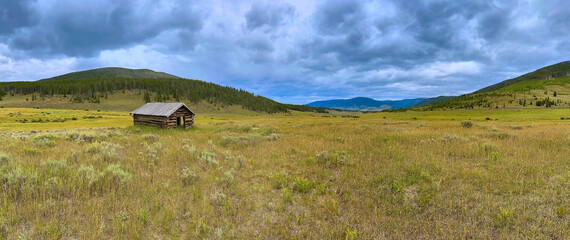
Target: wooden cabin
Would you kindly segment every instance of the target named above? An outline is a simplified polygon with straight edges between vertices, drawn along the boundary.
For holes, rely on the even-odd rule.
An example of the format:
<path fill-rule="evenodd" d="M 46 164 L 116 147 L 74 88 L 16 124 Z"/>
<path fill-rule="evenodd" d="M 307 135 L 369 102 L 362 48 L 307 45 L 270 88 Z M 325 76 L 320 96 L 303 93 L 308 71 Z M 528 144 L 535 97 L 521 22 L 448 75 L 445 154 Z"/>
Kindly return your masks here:
<path fill-rule="evenodd" d="M 133 117 L 134 125 L 138 125 L 155 126 L 163 128 L 167 128 L 182 127 L 187 128 L 193 125 L 194 121 L 194 112 L 189 109 L 184 103 L 162 103 L 157 102 L 153 103 L 148 103 L 130 113 Z"/>

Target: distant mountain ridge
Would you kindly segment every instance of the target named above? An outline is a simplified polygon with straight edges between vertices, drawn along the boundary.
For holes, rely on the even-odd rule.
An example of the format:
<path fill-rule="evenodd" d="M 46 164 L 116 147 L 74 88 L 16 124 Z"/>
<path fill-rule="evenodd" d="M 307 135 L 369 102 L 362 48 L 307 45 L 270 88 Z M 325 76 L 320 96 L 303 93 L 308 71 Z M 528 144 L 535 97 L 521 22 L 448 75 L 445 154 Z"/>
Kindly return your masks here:
<path fill-rule="evenodd" d="M 109 67 L 105 68 L 101 68 L 89 70 L 68 73 L 50 78 L 42 79 L 38 81 L 63 80 L 87 80 L 113 78 L 121 78 L 144 79 L 173 78 L 180 78 L 180 77 L 162 72 L 157 72 L 152 70 L 146 69 L 131 69 L 115 67 Z"/>
<path fill-rule="evenodd" d="M 329 108 L 333 109 L 346 110 L 376 111 L 379 111 L 387 109 L 395 109 L 406 108 L 412 105 L 420 102 L 426 100 L 426 98 L 405 99 L 401 100 L 375 100 L 370 98 L 362 97 L 357 97 L 350 99 L 337 99 L 318 101 L 313 102 L 306 104 L 307 106 Z"/>

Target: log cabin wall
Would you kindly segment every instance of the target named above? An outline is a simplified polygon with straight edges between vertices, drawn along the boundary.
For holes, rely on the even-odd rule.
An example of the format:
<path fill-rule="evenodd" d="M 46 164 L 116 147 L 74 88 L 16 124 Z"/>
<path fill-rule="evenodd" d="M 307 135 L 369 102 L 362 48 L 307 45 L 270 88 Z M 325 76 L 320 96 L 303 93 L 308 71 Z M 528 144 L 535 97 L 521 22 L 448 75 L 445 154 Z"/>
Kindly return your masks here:
<path fill-rule="evenodd" d="M 171 128 L 172 127 L 177 127 L 177 118 L 180 117 L 184 117 L 184 120 L 183 127 L 187 128 L 193 125 L 193 114 L 185 108 L 180 108 L 168 117 L 167 123 L 167 127 Z"/>
<path fill-rule="evenodd" d="M 167 127 L 167 117 L 156 116 L 146 115 L 133 115 L 134 126 L 135 125 L 154 126 L 163 127 Z"/>

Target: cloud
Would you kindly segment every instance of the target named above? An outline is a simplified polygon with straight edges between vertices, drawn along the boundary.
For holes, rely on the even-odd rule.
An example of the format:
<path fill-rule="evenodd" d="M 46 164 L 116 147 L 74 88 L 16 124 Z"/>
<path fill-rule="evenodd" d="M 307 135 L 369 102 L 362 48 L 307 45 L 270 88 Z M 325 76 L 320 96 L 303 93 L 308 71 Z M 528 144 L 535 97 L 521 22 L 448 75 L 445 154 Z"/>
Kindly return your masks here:
<path fill-rule="evenodd" d="M 294 15 L 295 11 L 294 6 L 285 3 L 283 4 L 274 3 L 268 4 L 264 4 L 257 2 L 252 5 L 250 10 L 245 14 L 246 23 L 246 27 L 249 31 L 263 28 L 267 30 L 271 30 L 277 27 L 287 21 L 291 21 Z"/>
<path fill-rule="evenodd" d="M 192 3 L 188 1 L 167 2 L 163 1 L 144 1 L 140 2 L 122 0 L 118 1 L 107 0 L 94 2 L 62 1 L 47 1 L 43 0 L 29 5 L 39 19 L 36 24 L 15 28 L 8 38 L 10 47 L 19 50 L 27 51 L 34 55 L 43 56 L 59 55 L 87 57 L 95 55 L 99 52 L 105 50 L 131 46 L 153 38 L 166 31 L 176 31 L 176 38 L 180 38 L 187 44 L 193 45 L 193 35 L 201 29 L 202 21 L 201 14 L 193 9 Z"/>
<path fill-rule="evenodd" d="M 305 103 L 313 100 L 362 96 L 380 99 L 391 99 L 461 94 L 567 59 L 570 54 L 570 2 L 561 0 L 540 1 L 534 0 L 483 1 L 423 0 L 404 1 L 392 0 L 359 1 L 345 0 L 317 1 L 313 0 L 249 1 L 104 0 L 92 2 L 63 0 L 0 1 L 0 62 L 2 69 L 0 80 L 43 78 L 68 71 L 110 66 L 148 68 L 244 89 L 287 103 Z"/>
<path fill-rule="evenodd" d="M 15 29 L 22 27 L 27 26 L 36 22 L 36 17 L 33 13 L 30 8 L 30 1 L 25 0 L 17 1 L 12 1 L 6 0 L 4 1 L 0 1 L 0 25 L 2 26 L 0 29 L 0 34 L 4 34 L 11 33 Z"/>
<path fill-rule="evenodd" d="M 77 59 L 73 58 L 66 58 L 45 60 L 33 58 L 21 59 L 14 59 L 1 54 L 7 50 L 7 45 L 0 44 L 0 79 L 7 81 L 25 81 L 41 79 L 47 76 L 54 76 L 64 74 L 72 71 L 76 63 Z"/>

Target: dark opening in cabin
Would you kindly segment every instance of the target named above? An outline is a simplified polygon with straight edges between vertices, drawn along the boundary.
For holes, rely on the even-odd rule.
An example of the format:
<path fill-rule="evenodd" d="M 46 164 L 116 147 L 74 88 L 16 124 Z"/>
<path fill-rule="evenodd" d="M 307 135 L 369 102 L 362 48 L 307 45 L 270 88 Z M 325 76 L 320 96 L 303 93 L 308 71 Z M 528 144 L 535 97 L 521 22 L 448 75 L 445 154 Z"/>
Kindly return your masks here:
<path fill-rule="evenodd" d="M 148 103 L 132 112 L 134 125 L 142 125 L 155 126 L 167 128 L 176 127 L 182 127 L 187 128 L 193 125 L 194 116 L 195 114 L 183 103 Z"/>
<path fill-rule="evenodd" d="M 182 115 L 181 117 L 177 117 L 177 125 L 178 127 L 183 126 L 184 126 L 184 118 Z"/>

